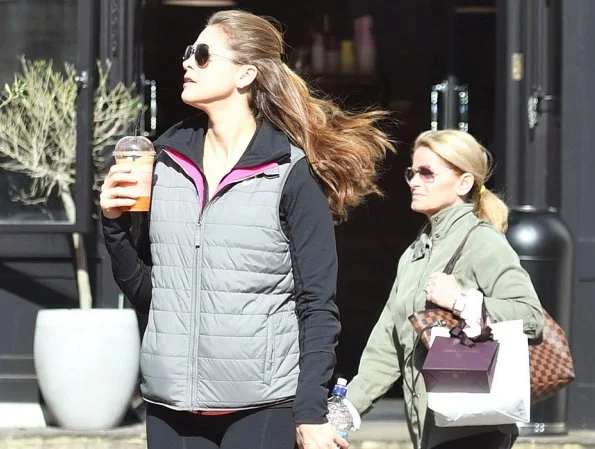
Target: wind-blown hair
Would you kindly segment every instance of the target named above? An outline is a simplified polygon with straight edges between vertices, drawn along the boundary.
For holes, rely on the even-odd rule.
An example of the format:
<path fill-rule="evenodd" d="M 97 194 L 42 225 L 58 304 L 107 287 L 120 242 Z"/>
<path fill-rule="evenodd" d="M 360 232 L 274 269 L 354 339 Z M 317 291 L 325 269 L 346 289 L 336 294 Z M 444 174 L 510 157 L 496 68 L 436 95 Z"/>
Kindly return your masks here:
<path fill-rule="evenodd" d="M 272 22 L 262 17 L 241 10 L 225 10 L 214 13 L 209 19 L 207 25 L 220 27 L 228 39 L 228 45 L 238 63 L 255 65 L 258 73 L 249 91 L 249 105 L 257 119 L 265 119 L 287 134 L 296 145 L 303 149 L 313 169 L 324 185 L 330 208 L 338 221 L 346 219 L 351 208 L 361 203 L 367 194 L 381 194 L 377 185 L 378 165 L 385 157 L 388 151 L 394 151 L 393 144 L 386 134 L 376 126 L 380 120 L 388 118 L 388 113 L 380 110 L 356 113 L 346 111 L 329 101 L 314 97 L 305 81 L 283 62 L 284 42 L 282 34 Z"/>
<path fill-rule="evenodd" d="M 465 201 L 475 204 L 475 212 L 478 217 L 491 223 L 502 232 L 505 232 L 508 226 L 508 207 L 495 193 L 484 187 L 492 172 L 492 156 L 471 134 L 461 131 L 447 129 L 449 130 L 429 131 L 421 133 L 415 140 L 413 152 L 420 147 L 427 147 L 440 157 L 455 170 L 461 173 L 470 173 L 474 178 L 474 184 Z"/>

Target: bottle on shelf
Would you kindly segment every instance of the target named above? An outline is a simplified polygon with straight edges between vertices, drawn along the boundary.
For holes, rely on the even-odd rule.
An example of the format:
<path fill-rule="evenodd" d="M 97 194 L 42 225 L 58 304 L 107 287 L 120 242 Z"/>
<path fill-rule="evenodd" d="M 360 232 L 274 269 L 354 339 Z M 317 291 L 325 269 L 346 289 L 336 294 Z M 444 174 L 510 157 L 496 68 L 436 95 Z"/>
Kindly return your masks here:
<path fill-rule="evenodd" d="M 327 37 L 326 54 L 326 73 L 331 74 L 338 74 L 340 70 L 340 54 L 339 43 L 337 39 L 334 35 L 330 35 Z"/>
<path fill-rule="evenodd" d="M 347 439 L 349 432 L 353 426 L 353 417 L 345 401 L 347 392 L 347 381 L 343 378 L 338 378 L 337 382 L 332 391 L 331 397 L 328 400 L 328 413 L 327 417 L 329 422 L 334 426 L 338 435 L 345 439 Z"/>
<path fill-rule="evenodd" d="M 316 33 L 314 36 L 313 42 L 311 50 L 311 68 L 313 73 L 318 74 L 324 73 L 325 71 L 326 50 L 324 40 L 324 35 Z"/>
<path fill-rule="evenodd" d="M 353 40 L 342 40 L 340 48 L 340 73 L 346 75 L 350 75 L 354 74 L 355 70 L 355 53 L 353 44 Z"/>
<path fill-rule="evenodd" d="M 357 63 L 358 73 L 368 75 L 374 74 L 376 66 L 376 50 L 374 37 L 372 32 L 373 26 L 373 18 L 369 15 L 365 15 L 355 19 L 354 28 Z"/>

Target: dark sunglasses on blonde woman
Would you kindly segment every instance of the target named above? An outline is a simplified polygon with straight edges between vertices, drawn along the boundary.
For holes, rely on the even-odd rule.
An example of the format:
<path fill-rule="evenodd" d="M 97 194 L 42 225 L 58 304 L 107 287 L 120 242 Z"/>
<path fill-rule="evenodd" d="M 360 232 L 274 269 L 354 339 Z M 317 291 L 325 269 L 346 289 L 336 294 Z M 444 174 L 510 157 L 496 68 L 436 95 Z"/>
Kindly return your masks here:
<path fill-rule="evenodd" d="M 205 66 L 213 56 L 230 61 L 236 63 L 235 59 L 224 56 L 211 53 L 207 44 L 197 44 L 196 46 L 188 45 L 185 50 L 183 56 L 183 62 L 189 58 L 193 55 L 198 66 L 201 67 Z"/>
<path fill-rule="evenodd" d="M 430 183 L 434 182 L 436 174 L 432 169 L 427 166 L 420 166 L 417 170 L 411 167 L 407 167 L 404 174 L 407 182 L 409 185 L 416 174 L 419 174 L 421 180 L 426 183 Z"/>

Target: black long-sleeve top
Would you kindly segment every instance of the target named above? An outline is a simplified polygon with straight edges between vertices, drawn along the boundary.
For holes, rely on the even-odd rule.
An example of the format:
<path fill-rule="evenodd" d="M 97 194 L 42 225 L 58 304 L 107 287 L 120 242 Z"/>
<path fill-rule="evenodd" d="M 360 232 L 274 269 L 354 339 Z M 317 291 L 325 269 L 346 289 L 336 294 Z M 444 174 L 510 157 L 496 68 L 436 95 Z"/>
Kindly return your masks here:
<path fill-rule="evenodd" d="M 289 174 L 282 193 L 279 211 L 283 230 L 289 238 L 294 278 L 296 307 L 300 331 L 300 373 L 293 408 L 296 423 L 326 423 L 328 387 L 336 361 L 335 349 L 340 331 L 339 313 L 334 301 L 336 292 L 337 260 L 333 222 L 326 196 L 316 177 L 311 171 L 308 161 L 304 158 L 296 163 Z M 112 261 L 112 269 L 116 282 L 139 313 L 146 315 L 149 311 L 152 293 L 151 276 L 151 260 L 148 231 L 149 222 L 147 213 L 125 213 L 117 220 L 102 219 L 106 246 Z M 290 145 L 287 137 L 268 123 L 260 124 L 250 144 L 234 168 L 246 168 L 274 161 L 281 163 L 290 161 Z M 156 148 L 171 148 L 191 159 L 201 170 L 206 118 L 203 114 L 175 125 L 154 142 Z"/>

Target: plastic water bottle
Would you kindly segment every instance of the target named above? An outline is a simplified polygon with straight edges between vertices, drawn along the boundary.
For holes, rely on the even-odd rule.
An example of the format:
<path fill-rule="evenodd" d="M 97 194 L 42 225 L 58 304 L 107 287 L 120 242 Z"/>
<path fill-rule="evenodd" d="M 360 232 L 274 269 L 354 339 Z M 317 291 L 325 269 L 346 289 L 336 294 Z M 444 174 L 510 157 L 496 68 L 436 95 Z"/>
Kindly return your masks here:
<path fill-rule="evenodd" d="M 347 439 L 348 434 L 353 425 L 353 418 L 347 406 L 344 401 L 347 393 L 347 381 L 343 378 L 338 378 L 337 383 L 332 390 L 332 394 L 328 401 L 328 409 L 329 411 L 327 416 L 328 420 L 335 428 L 338 435 L 345 439 Z"/>

